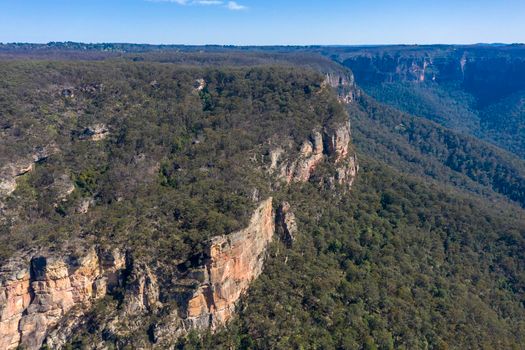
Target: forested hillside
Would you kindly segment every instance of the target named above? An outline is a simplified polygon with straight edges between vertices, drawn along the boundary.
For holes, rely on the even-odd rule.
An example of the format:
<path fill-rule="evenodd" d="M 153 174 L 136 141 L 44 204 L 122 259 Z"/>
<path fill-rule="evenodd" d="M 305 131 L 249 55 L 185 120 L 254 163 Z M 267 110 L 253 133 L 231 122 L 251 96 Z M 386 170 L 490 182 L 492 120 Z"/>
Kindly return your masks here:
<path fill-rule="evenodd" d="M 34 170 L 18 175 L 16 191 L 3 201 L 2 258 L 11 255 L 14 249 L 49 241 L 54 242 L 86 234 L 98 236 L 97 239 L 137 243 L 142 248 L 167 249 L 181 259 L 211 233 L 232 231 L 242 226 L 253 206 L 250 199 L 254 190 L 263 199 L 269 190 L 255 170 L 259 164 L 249 160 L 267 151 L 268 145 L 276 140 L 298 142 L 307 138 L 313 127 L 344 119 L 343 109 L 327 89 L 321 89 L 322 77 L 282 68 L 240 69 L 186 69 L 157 64 L 123 63 L 40 63 L 11 63 L 2 65 L 2 135 L 0 156 L 7 176 L 11 165 L 37 158 Z M 87 220 L 78 209 L 86 203 L 91 207 Z M 158 236 L 160 227 L 172 237 L 166 241 Z M 145 208 L 157 208 L 156 214 Z M 174 222 L 171 214 L 178 213 Z"/>
<path fill-rule="evenodd" d="M 274 248 L 267 269 L 245 299 L 240 316 L 226 331 L 200 339 L 196 336 L 181 343 L 181 348 L 199 349 L 232 347 L 237 348 L 402 349 L 522 348 L 524 323 L 524 262 L 520 252 L 523 248 L 525 227 L 523 204 L 523 161 L 487 143 L 440 126 L 423 118 L 412 116 L 380 104 L 362 93 L 357 100 L 348 106 L 355 146 L 359 152 L 360 173 L 350 195 L 335 203 L 328 193 L 318 193 L 312 188 L 302 188 L 293 195 L 301 236 L 291 250 L 279 245 Z"/>
<path fill-rule="evenodd" d="M 438 94 L 419 83 L 403 82 L 391 90 L 384 84 L 356 86 L 351 71 L 319 55 L 343 62 L 354 48 L 145 48 L 123 45 L 95 47 L 56 43 L 43 47 L 0 47 L 0 288 L 0 343 L 9 347 L 85 349 L 102 348 L 251 349 L 522 349 L 525 342 L 525 164 L 521 158 L 476 137 L 471 126 L 480 111 L 471 109 L 472 95 L 440 86 Z M 409 84 L 416 84 L 419 95 L 430 96 L 422 112 L 412 116 L 405 111 L 421 111 L 418 98 L 402 111 L 373 99 L 377 92 L 409 102 L 415 92 Z M 519 119 L 519 96 L 511 94 L 483 111 L 501 116 L 500 108 Z M 467 113 L 468 120 L 453 115 Z"/>
<path fill-rule="evenodd" d="M 297 213 L 301 237 L 290 251 L 279 245 L 274 248 L 264 274 L 254 285 L 244 302 L 239 316 L 226 331 L 200 339 L 193 337 L 181 348 L 198 349 L 217 348 L 266 349 L 312 348 L 317 349 L 457 349 L 468 348 L 491 349 L 520 349 L 523 343 L 524 317 L 523 233 L 525 226 L 522 212 L 517 209 L 498 207 L 476 198 L 460 195 L 453 190 L 425 183 L 422 179 L 399 172 L 382 162 L 362 160 L 360 173 L 351 195 L 335 204 L 328 193 L 320 196 L 312 188 L 304 188 L 294 196 L 293 204 L 301 208 Z"/>

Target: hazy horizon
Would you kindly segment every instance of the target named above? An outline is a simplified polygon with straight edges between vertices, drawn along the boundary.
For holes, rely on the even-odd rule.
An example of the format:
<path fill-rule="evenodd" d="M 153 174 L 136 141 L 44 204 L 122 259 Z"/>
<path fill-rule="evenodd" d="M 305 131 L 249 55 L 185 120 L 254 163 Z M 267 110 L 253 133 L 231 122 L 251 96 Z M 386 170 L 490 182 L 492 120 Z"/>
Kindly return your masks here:
<path fill-rule="evenodd" d="M 248 48 L 253 47 L 266 48 L 281 47 L 285 48 L 302 47 L 306 48 L 317 47 L 354 47 L 358 48 L 371 47 L 404 47 L 402 46 L 410 47 L 421 46 L 419 47 L 436 46 L 502 46 L 525 45 L 525 42 L 489 42 L 467 43 L 459 43 L 455 44 L 449 43 L 400 43 L 384 44 L 380 43 L 362 44 L 276 44 L 248 44 L 244 45 L 226 44 L 206 43 L 208 44 L 199 44 L 163 43 L 137 42 L 86 42 L 66 40 L 62 41 L 52 40 L 54 41 L 40 42 L 26 42 L 28 41 L 4 42 L 0 41 L 0 45 L 14 45 L 18 44 L 27 45 L 48 45 L 56 43 L 70 43 L 88 45 L 103 45 L 107 44 L 116 45 L 132 45 L 155 46 L 188 47 L 201 47 Z"/>
<path fill-rule="evenodd" d="M 21 42 L 41 43 L 70 41 L 88 43 L 139 43 L 177 45 L 298 46 L 429 45 L 469 45 L 481 43 L 525 43 L 525 22 L 522 18 L 525 11 L 525 2 L 512 0 L 496 3 L 488 0 L 474 1 L 469 0 L 457 1 L 447 0 L 437 3 L 428 1 L 403 0 L 396 2 L 381 0 L 370 1 L 360 0 L 351 1 L 335 0 L 329 2 L 292 0 L 281 2 L 270 0 L 239 0 L 235 1 L 213 0 L 83 0 L 74 1 L 60 0 L 39 1 L 33 0 L 9 1 L 0 0 L 0 42 L 7 43 Z"/>

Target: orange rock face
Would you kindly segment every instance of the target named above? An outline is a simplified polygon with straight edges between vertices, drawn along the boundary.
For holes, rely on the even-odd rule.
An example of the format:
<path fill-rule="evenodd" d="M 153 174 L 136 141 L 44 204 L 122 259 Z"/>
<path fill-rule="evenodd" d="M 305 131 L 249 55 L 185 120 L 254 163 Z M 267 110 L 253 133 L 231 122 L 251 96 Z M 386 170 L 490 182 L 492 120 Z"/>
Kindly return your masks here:
<path fill-rule="evenodd" d="M 84 257 L 73 266 L 64 260 L 42 257 L 35 257 L 31 260 L 29 270 L 27 267 L 14 271 L 14 275 L 5 279 L 0 287 L 0 349 L 16 349 L 19 345 L 26 349 L 39 349 L 49 329 L 56 325 L 69 310 L 76 306 L 83 307 L 87 309 L 92 301 L 101 296 L 105 295 L 105 290 L 100 290 L 104 284 L 99 283 L 104 270 L 99 257 L 94 249 L 90 249 Z M 120 269 L 123 262 L 116 259 L 115 265 L 108 270 Z"/>
<path fill-rule="evenodd" d="M 264 256 L 267 246 L 271 242 L 274 232 L 274 215 L 272 207 L 272 199 L 270 198 L 262 203 L 257 209 L 251 219 L 250 224 L 246 229 L 227 235 L 214 238 L 209 247 L 209 260 L 206 265 L 208 279 L 195 293 L 188 303 L 186 319 L 190 322 L 191 326 L 200 329 L 209 327 L 213 330 L 224 324 L 232 317 L 236 303 L 248 288 L 251 281 L 259 276 L 262 271 Z"/>
<path fill-rule="evenodd" d="M 127 318 L 144 313 L 155 312 L 163 307 L 159 300 L 159 286 L 154 272 L 145 264 L 124 256 L 117 251 L 102 254 L 91 248 L 76 259 L 52 254 L 34 255 L 6 265 L 0 273 L 0 349 L 11 350 L 21 346 L 25 349 L 39 349 L 44 343 L 53 348 L 61 348 L 74 332 L 75 326 L 90 308 L 94 301 L 106 295 L 108 286 L 119 285 L 119 273 L 125 269 L 129 274 L 124 285 L 124 298 L 121 317 Z M 176 324 L 166 337 L 173 340 L 190 329 L 214 329 L 225 324 L 233 315 L 236 303 L 249 287 L 250 282 L 259 276 L 262 271 L 266 248 L 273 238 L 275 219 L 270 198 L 260 204 L 252 216 L 248 227 L 228 235 L 216 237 L 210 241 L 206 254 L 208 258 L 203 268 L 204 280 L 183 309 L 177 311 Z"/>
<path fill-rule="evenodd" d="M 20 339 L 20 335 L 18 329 L 19 322 L 25 309 L 29 306 L 31 300 L 30 291 L 30 286 L 29 272 L 19 272 L 16 280 L 11 281 L 4 286 L 0 287 L 0 349 L 14 349 L 18 346 Z"/>
<path fill-rule="evenodd" d="M 349 124 L 345 124 L 340 126 L 334 130 L 326 131 L 324 136 L 325 142 L 326 153 L 331 155 L 335 155 L 335 159 L 336 163 L 343 161 L 347 157 L 349 153 L 350 137 L 351 133 Z"/>

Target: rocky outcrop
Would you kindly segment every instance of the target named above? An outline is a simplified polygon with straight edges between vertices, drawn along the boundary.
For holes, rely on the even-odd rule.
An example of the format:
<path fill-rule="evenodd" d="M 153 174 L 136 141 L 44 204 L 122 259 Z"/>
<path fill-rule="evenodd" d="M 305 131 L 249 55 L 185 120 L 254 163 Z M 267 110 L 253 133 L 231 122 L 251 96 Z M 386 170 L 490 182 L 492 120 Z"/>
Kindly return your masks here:
<path fill-rule="evenodd" d="M 190 330 L 216 329 L 232 319 L 238 299 L 247 291 L 252 280 L 258 277 L 262 271 L 266 248 L 272 240 L 275 230 L 275 220 L 271 197 L 261 203 L 252 215 L 249 225 L 245 229 L 226 235 L 215 237 L 209 243 L 204 253 L 205 259 L 203 265 L 193 268 L 184 276 L 172 277 L 190 280 L 191 293 L 163 297 L 168 301 L 165 306 L 161 301 L 162 287 L 155 269 L 141 260 L 135 259 L 130 253 L 122 254 L 119 250 L 105 251 L 95 247 L 73 255 L 46 252 L 28 253 L 5 265 L 0 272 L 0 349 L 15 349 L 20 346 L 29 349 L 39 349 L 43 343 L 54 349 L 61 349 L 85 321 L 85 315 L 96 301 L 111 293 L 118 285 L 121 295 L 120 307 L 116 310 L 109 311 L 105 323 L 100 325 L 105 333 L 124 336 L 143 326 L 143 315 L 157 315 L 160 320 L 152 329 L 154 340 L 160 344 L 173 344 L 179 336 L 186 334 Z M 173 308 L 169 302 L 170 297 L 180 301 L 178 308 Z M 175 284 L 185 281 L 171 281 Z"/>
<path fill-rule="evenodd" d="M 309 140 L 303 142 L 298 156 L 296 160 L 289 162 L 284 162 L 278 169 L 278 173 L 280 178 L 285 180 L 287 184 L 294 182 L 305 182 L 309 180 L 317 166 L 321 163 L 324 158 L 323 138 L 322 133 L 318 130 L 314 130 Z M 275 165 L 283 153 L 280 148 L 277 149 L 272 151 L 270 157 L 272 160 L 272 165 L 275 170 L 276 166 Z"/>
<path fill-rule="evenodd" d="M 0 170 L 0 198 L 3 196 L 7 196 L 13 193 L 16 189 L 16 178 L 25 174 L 33 170 L 34 162 L 30 159 L 23 159 L 4 165 Z"/>
<path fill-rule="evenodd" d="M 53 144 L 45 147 L 40 146 L 34 148 L 33 152 L 30 154 L 5 164 L 0 167 L 0 200 L 4 197 L 11 195 L 15 191 L 17 186 L 16 182 L 17 178 L 33 170 L 36 163 L 39 163 L 44 161 L 54 153 L 58 152 L 58 147 Z"/>
<path fill-rule="evenodd" d="M 356 175 L 358 168 L 356 156 L 351 152 L 351 136 L 349 123 L 344 123 L 331 127 L 326 127 L 321 130 L 314 130 L 309 139 L 303 142 L 297 157 L 286 158 L 287 152 L 281 147 L 276 147 L 270 151 L 270 159 L 271 163 L 268 168 L 269 172 L 277 175 L 277 177 L 288 184 L 306 182 L 313 179 L 316 169 L 324 163 L 328 163 L 332 164 L 336 167 L 333 175 L 323 179 L 321 179 L 330 184 L 338 184 L 351 186 Z"/>
<path fill-rule="evenodd" d="M 339 125 L 334 128 L 325 128 L 323 136 L 323 143 L 324 151 L 327 155 L 331 155 L 335 156 L 335 162 L 338 163 L 346 159 L 349 154 L 349 150 L 351 139 L 350 123 L 345 123 Z"/>
<path fill-rule="evenodd" d="M 357 158 L 358 157 L 354 154 L 347 157 L 342 165 L 336 168 L 335 176 L 328 178 L 328 182 L 331 186 L 332 189 L 334 184 L 336 183 L 342 186 L 346 186 L 349 190 L 352 187 L 358 172 L 359 168 Z"/>
<path fill-rule="evenodd" d="M 82 140 L 98 141 L 103 140 L 109 135 L 109 131 L 108 127 L 104 124 L 100 123 L 92 125 L 86 128 L 80 133 L 79 138 Z"/>
<path fill-rule="evenodd" d="M 127 258 L 126 268 L 129 272 L 126 284 L 123 303 L 123 314 L 135 314 L 160 307 L 162 305 L 159 301 L 159 288 L 157 278 L 148 265 L 143 262 L 134 260 L 130 254 Z"/>
<path fill-rule="evenodd" d="M 207 250 L 209 257 L 205 264 L 205 281 L 199 287 L 188 303 L 185 318 L 189 327 L 199 329 L 209 328 L 213 330 L 227 322 L 233 315 L 236 304 L 239 299 L 246 291 L 251 281 L 258 277 L 262 271 L 265 252 L 268 245 L 272 240 L 274 232 L 274 217 L 271 198 L 262 203 L 256 210 L 251 219 L 248 227 L 240 231 L 212 239 Z"/>
<path fill-rule="evenodd" d="M 325 74 L 325 79 L 324 84 L 331 87 L 336 90 L 338 97 L 340 102 L 346 104 L 350 104 L 358 97 L 359 91 L 356 86 L 354 76 L 350 71 L 345 73 L 329 73 Z"/>
<path fill-rule="evenodd" d="M 118 272 L 125 266 L 123 256 L 118 250 L 104 253 L 97 252 L 95 248 L 91 248 L 79 258 L 71 256 L 66 257 L 49 253 L 34 255 L 25 262 L 11 262 L 1 269 L 0 304 L 0 349 L 15 349 L 20 346 L 27 349 L 39 349 L 51 328 L 57 325 L 73 308 L 77 314 L 82 315 L 90 306 L 92 302 L 106 294 L 108 289 L 116 285 Z"/>
<path fill-rule="evenodd" d="M 155 315 L 157 311 L 161 309 L 162 304 L 159 300 L 160 288 L 157 275 L 151 267 L 140 259 L 137 259 L 128 251 L 124 256 L 120 256 L 119 263 L 119 269 L 113 273 L 95 281 L 96 291 L 94 301 L 99 299 L 109 294 L 113 301 L 118 301 L 113 307 L 106 309 L 105 315 L 99 315 L 101 323 L 97 325 L 106 336 L 112 338 L 125 338 L 138 331 L 144 324 L 144 320 L 150 315 Z M 49 330 L 44 342 L 47 347 L 53 349 L 60 349 L 67 345 L 71 338 L 81 330 L 88 321 L 85 314 L 91 309 L 86 309 L 85 304 L 71 309 L 60 321 L 57 325 Z M 114 293 L 115 289 L 119 292 Z"/>
<path fill-rule="evenodd" d="M 201 92 L 206 86 L 206 81 L 202 78 L 198 78 L 200 79 L 196 79 L 194 83 L 194 91 L 197 92 Z"/>

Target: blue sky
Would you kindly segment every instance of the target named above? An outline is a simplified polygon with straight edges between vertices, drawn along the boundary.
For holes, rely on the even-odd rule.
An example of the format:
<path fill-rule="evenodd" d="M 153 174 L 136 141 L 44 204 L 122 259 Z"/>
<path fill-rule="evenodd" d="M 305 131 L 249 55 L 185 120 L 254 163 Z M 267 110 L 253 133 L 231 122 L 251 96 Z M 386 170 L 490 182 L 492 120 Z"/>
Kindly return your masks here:
<path fill-rule="evenodd" d="M 525 42 L 525 0 L 308 0 L 141 0 L 0 0 L 0 42 L 29 42 L 68 41 L 95 42 L 128 42 L 139 43 L 264 45 L 279 44 L 357 44 L 432 43 Z"/>

